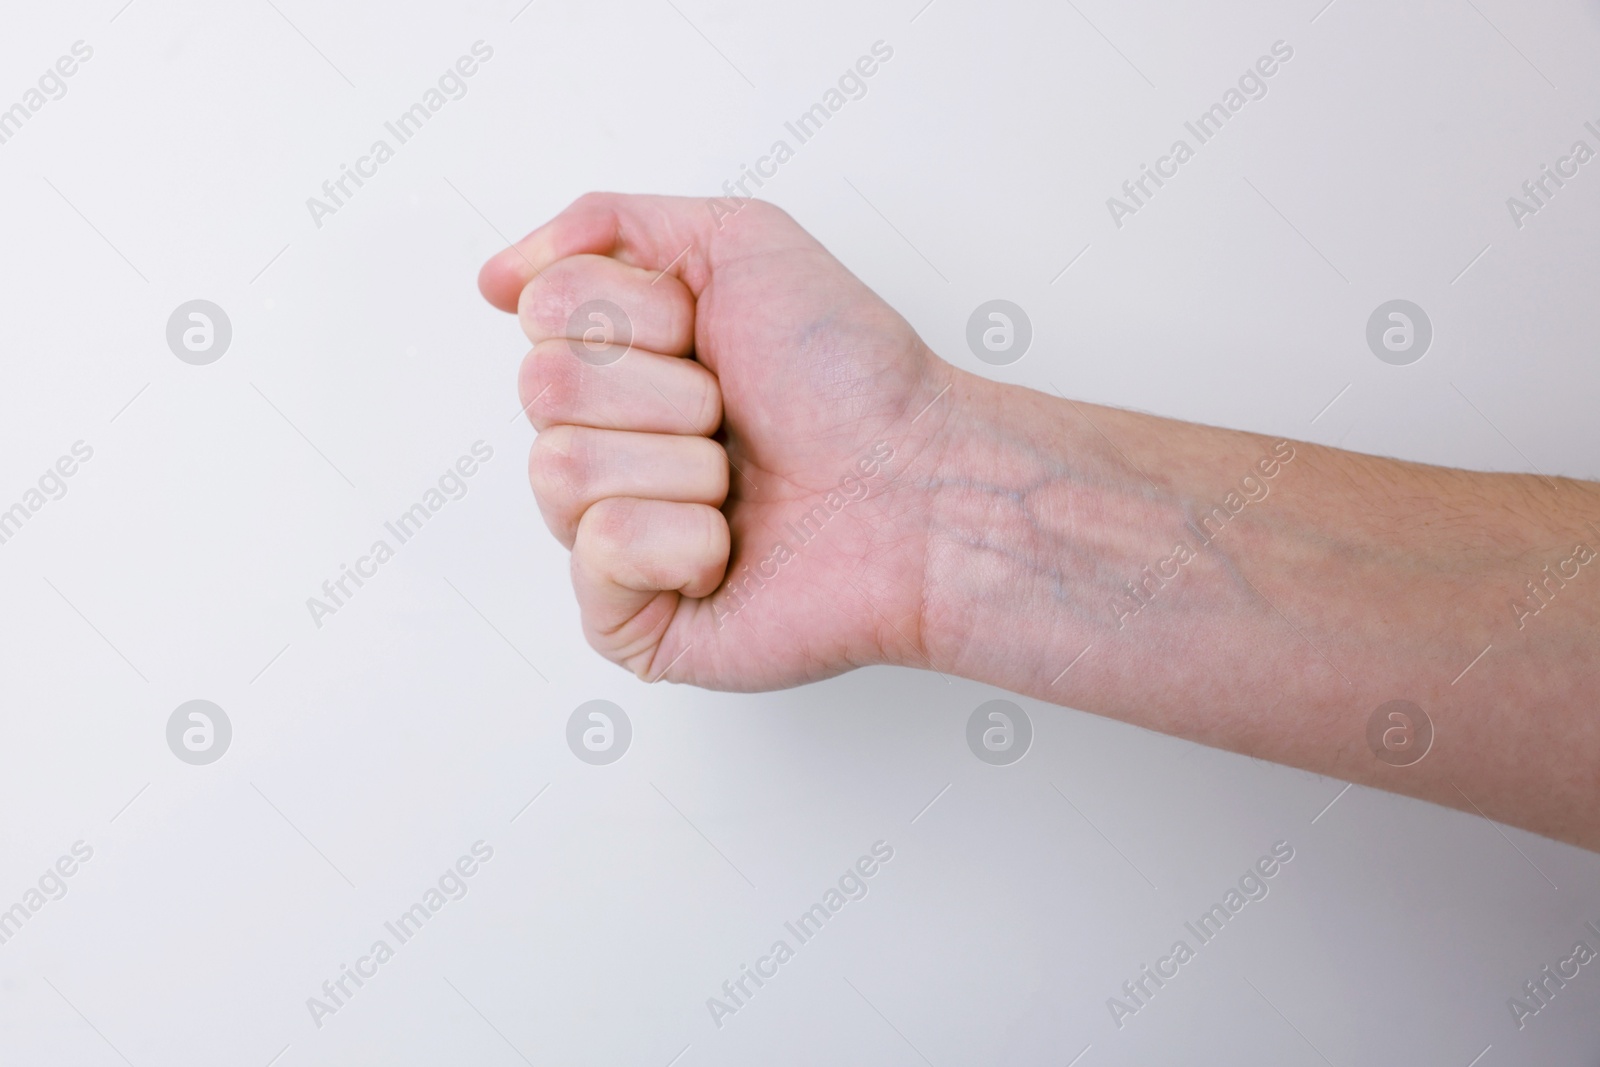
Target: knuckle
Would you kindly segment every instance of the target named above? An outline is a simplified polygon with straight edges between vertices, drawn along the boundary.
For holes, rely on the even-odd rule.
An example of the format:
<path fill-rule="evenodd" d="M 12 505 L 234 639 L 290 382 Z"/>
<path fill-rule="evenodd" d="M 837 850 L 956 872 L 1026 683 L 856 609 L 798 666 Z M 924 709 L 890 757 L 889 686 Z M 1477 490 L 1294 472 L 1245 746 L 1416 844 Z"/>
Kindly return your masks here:
<path fill-rule="evenodd" d="M 627 547 L 634 541 L 637 530 L 637 501 L 625 498 L 608 498 L 598 501 L 585 512 L 580 524 L 581 536 L 588 542 L 590 549 L 601 562 L 614 566 L 625 554 Z"/>
<path fill-rule="evenodd" d="M 529 335 L 544 338 L 564 336 L 568 323 L 568 318 L 581 302 L 570 270 L 558 262 L 549 267 L 524 288 L 519 299 L 519 315 Z"/>
<path fill-rule="evenodd" d="M 767 201 L 753 198 L 737 200 L 738 207 L 719 217 L 718 229 L 741 242 L 769 239 L 775 234 L 789 228 L 799 228 L 786 211 Z"/>
<path fill-rule="evenodd" d="M 747 203 L 741 214 L 748 216 L 748 220 L 751 225 L 768 226 L 777 223 L 792 222 L 791 216 L 783 209 L 771 202 L 760 199 L 754 199 Z"/>
<path fill-rule="evenodd" d="M 579 364 L 571 358 L 566 342 L 545 340 L 534 346 L 525 358 L 522 368 L 521 392 L 529 415 L 538 426 L 565 421 L 579 412 L 582 401 L 582 377 Z"/>
<path fill-rule="evenodd" d="M 529 478 L 536 497 L 547 503 L 561 505 L 581 499 L 588 477 L 576 430 L 569 425 L 552 425 L 539 434 L 530 451 Z"/>
<path fill-rule="evenodd" d="M 581 227 L 591 225 L 596 218 L 605 216 L 611 212 L 615 203 L 615 194 L 598 191 L 589 191 L 578 196 L 563 209 L 559 216 Z"/>

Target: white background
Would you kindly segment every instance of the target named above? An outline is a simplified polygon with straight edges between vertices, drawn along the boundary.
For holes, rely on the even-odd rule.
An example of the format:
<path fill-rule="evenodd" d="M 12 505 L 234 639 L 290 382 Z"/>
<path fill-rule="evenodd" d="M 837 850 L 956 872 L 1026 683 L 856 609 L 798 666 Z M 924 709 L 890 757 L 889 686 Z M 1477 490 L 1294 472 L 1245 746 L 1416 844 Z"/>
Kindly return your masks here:
<path fill-rule="evenodd" d="M 0 553 L 0 909 L 80 839 L 94 856 L 0 951 L 0 1062 L 8 1064 L 751 1064 L 1406 1064 L 1591 1064 L 1600 1052 L 1600 965 L 1589 967 L 1519 1032 L 1506 1000 L 1600 921 L 1600 858 L 1480 819 L 1191 745 L 1021 697 L 1037 736 L 1020 764 L 991 768 L 966 749 L 966 717 L 998 691 L 917 671 L 870 670 L 801 690 L 749 697 L 637 683 L 583 645 L 561 548 L 545 533 L 527 488 L 513 373 L 526 344 L 474 289 L 479 262 L 590 188 L 711 195 L 881 39 L 894 56 L 765 189 L 961 367 L 1086 399 L 1406 458 L 1485 469 L 1600 476 L 1595 349 L 1599 161 L 1518 230 L 1505 201 L 1600 119 L 1600 6 L 1578 0 L 1200 4 L 1042 3 L 640 0 L 315 5 L 301 0 L 8 5 L 0 46 L 0 108 L 81 39 L 94 56 L 0 151 L 0 508 L 13 504 L 78 439 L 95 455 Z M 1280 39 L 1295 57 L 1138 215 L 1115 228 L 1104 203 Z M 1120 1030 L 1105 1005 L 1278 840 L 1297 854 L 1254 902 Z M 742 1011 L 716 1028 L 706 1002 L 880 838 L 895 857 Z M 315 628 L 304 603 L 480 439 L 495 457 L 347 606 Z M 342 210 L 316 227 L 304 203 L 481 38 L 494 57 Z M 306 1002 L 480 838 L 495 858 L 334 1016 L 315 1027 Z M 1032 350 L 1012 367 L 986 368 L 964 346 L 967 314 L 995 296 L 1022 304 L 1036 328 Z M 1420 363 L 1389 367 L 1365 347 L 1366 316 L 1396 296 L 1426 308 L 1437 337 Z M 594 697 L 624 706 L 636 735 L 620 763 L 591 768 L 565 746 L 567 715 Z M 167 716 L 194 697 L 226 708 L 235 738 L 219 763 L 189 767 L 165 746 Z M 190 367 L 166 348 L 168 314 L 197 296 L 226 309 L 235 337 L 218 363 Z"/>

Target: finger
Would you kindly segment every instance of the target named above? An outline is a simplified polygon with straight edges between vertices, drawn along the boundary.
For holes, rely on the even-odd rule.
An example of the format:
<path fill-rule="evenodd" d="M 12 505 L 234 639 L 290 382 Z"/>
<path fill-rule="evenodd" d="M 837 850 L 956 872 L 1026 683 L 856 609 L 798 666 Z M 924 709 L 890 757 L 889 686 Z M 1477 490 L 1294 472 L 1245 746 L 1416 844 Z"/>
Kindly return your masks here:
<path fill-rule="evenodd" d="M 601 193 L 591 193 L 579 198 L 550 221 L 489 260 L 479 272 L 479 289 L 491 304 L 505 311 L 515 310 L 522 288 L 560 259 L 580 254 L 607 255 L 639 268 L 679 277 L 696 297 L 709 279 L 715 259 L 715 236 L 736 205 L 728 200 Z M 777 210 L 759 202 L 740 202 L 737 213 Z"/>
<path fill-rule="evenodd" d="M 595 502 L 612 497 L 639 497 L 720 507 L 728 491 L 728 460 L 721 446 L 704 437 L 645 433 L 555 424 L 540 434 L 530 451 L 529 476 L 539 508 L 553 534 L 571 549 L 580 518 Z"/>
<path fill-rule="evenodd" d="M 579 343 L 598 337 L 601 341 L 636 345 L 650 351 L 679 356 L 690 354 L 694 341 L 694 298 L 679 279 L 639 268 L 603 256 L 582 254 L 555 261 L 522 290 L 518 304 L 519 319 L 526 336 L 535 343 L 552 338 L 567 338 Z"/>
<path fill-rule="evenodd" d="M 711 436 L 721 423 L 721 393 L 715 377 L 696 361 L 618 346 L 582 350 L 590 359 L 579 358 L 564 338 L 538 343 L 523 360 L 518 385 L 523 407 L 533 425 L 541 431 L 558 424 L 651 433 Z"/>
<path fill-rule="evenodd" d="M 727 564 L 731 540 L 726 520 L 716 508 L 698 504 L 618 497 L 601 501 L 585 512 L 578 529 L 572 560 L 572 576 L 587 638 L 598 651 L 644 677 L 682 596 L 697 598 L 708 596 L 720 586 Z"/>

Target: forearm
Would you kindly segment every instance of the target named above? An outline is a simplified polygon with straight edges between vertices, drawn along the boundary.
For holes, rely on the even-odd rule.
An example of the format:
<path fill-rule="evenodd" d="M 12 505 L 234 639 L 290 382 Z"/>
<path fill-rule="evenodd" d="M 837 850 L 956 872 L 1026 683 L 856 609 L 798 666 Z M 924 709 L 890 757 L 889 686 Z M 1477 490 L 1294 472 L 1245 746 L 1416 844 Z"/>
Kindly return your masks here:
<path fill-rule="evenodd" d="M 922 637 L 930 660 L 944 670 L 1228 749 L 1472 810 L 1592 848 L 1600 848 L 1600 718 L 1583 692 L 1600 684 L 1600 558 L 1600 491 L 1589 483 L 1428 467 L 1107 409 L 957 374 L 947 428 L 953 441 L 933 481 Z M 1412 701 L 1429 715 L 1436 735 L 1427 756 L 1411 766 L 1390 766 L 1368 748 L 1367 723 L 1379 706 L 1396 699 Z"/>

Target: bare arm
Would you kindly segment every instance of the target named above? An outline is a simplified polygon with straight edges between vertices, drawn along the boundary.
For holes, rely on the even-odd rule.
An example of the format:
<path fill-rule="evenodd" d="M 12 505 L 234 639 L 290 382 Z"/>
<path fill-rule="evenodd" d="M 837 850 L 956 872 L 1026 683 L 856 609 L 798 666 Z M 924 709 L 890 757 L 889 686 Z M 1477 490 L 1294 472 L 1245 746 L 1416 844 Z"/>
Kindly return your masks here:
<path fill-rule="evenodd" d="M 479 284 L 494 305 L 517 313 L 531 343 L 519 387 L 537 429 L 529 476 L 549 528 L 572 552 L 572 578 L 590 645 L 642 677 L 737 690 L 779 689 L 873 663 L 929 666 L 1213 745 L 1440 802 L 1600 850 L 1600 728 L 1592 694 L 1600 682 L 1600 486 L 1566 480 L 1445 470 L 1087 405 L 981 379 L 939 360 L 904 321 L 783 212 L 763 203 L 597 194 L 584 198 L 485 266 Z"/>
<path fill-rule="evenodd" d="M 925 640 L 931 661 L 945 670 L 1212 745 L 1461 808 L 1600 850 L 1600 485 L 1569 480 L 1437 468 L 1108 409 L 958 374 L 950 418 L 956 429 L 939 478 L 926 578 Z M 1390 701 L 1416 704 L 1433 730 L 1413 712 Z"/>

